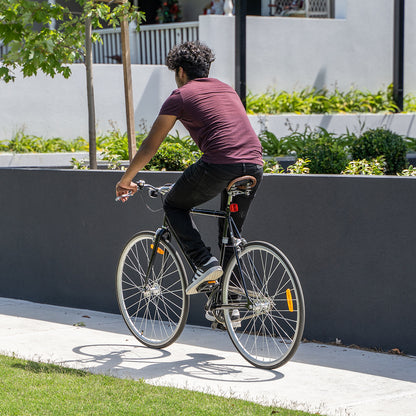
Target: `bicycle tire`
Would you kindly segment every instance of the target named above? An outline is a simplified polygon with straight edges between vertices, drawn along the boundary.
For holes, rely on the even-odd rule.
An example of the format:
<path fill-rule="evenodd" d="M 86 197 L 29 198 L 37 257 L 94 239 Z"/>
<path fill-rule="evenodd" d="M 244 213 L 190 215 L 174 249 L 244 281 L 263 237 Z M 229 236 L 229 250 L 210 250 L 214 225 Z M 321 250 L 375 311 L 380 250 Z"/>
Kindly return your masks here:
<path fill-rule="evenodd" d="M 284 254 L 277 248 L 271 244 L 259 241 L 247 243 L 239 255 L 239 259 L 246 286 L 252 306 L 248 302 L 238 270 L 237 261 L 235 255 L 231 258 L 223 278 L 222 287 L 222 302 L 231 306 L 224 309 L 224 318 L 228 333 L 235 347 L 244 358 L 254 366 L 265 369 L 273 369 L 281 366 L 288 362 L 294 355 L 302 338 L 305 319 L 305 310 L 303 294 L 299 280 L 293 267 Z M 235 308 L 240 312 L 240 319 L 235 319 L 236 315 Z M 240 322 L 240 327 L 236 327 L 236 322 Z M 237 307 L 233 308 L 233 302 Z"/>
<path fill-rule="evenodd" d="M 152 348 L 164 348 L 173 343 L 180 335 L 185 325 L 189 310 L 189 299 L 185 292 L 187 282 L 183 264 L 177 252 L 170 243 L 162 239 L 159 244 L 154 262 L 147 285 L 145 287 L 145 277 L 153 247 L 155 233 L 150 231 L 143 231 L 133 236 L 126 245 L 121 254 L 118 266 L 116 280 L 116 291 L 119 308 L 124 320 L 132 334 L 143 344 Z"/>

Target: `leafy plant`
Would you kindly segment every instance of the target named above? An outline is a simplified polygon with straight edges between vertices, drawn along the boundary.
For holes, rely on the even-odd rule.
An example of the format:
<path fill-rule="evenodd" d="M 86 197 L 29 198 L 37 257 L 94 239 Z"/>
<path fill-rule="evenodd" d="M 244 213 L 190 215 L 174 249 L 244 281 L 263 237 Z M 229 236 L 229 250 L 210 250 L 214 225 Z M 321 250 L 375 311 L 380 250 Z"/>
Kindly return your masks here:
<path fill-rule="evenodd" d="M 345 175 L 384 175 L 385 169 L 385 160 L 383 156 L 378 157 L 378 158 L 367 161 L 366 159 L 360 160 L 356 160 L 350 161 L 345 169 L 341 173 Z"/>
<path fill-rule="evenodd" d="M 411 165 L 406 169 L 405 169 L 400 173 L 396 174 L 399 176 L 416 176 L 416 168 Z"/>
<path fill-rule="evenodd" d="M 284 169 L 276 160 L 272 159 L 268 160 L 264 160 L 263 163 L 263 172 L 266 173 L 274 173 L 272 174 L 284 173 Z"/>
<path fill-rule="evenodd" d="M 261 143 L 263 150 L 263 154 L 267 156 L 277 157 L 280 156 L 287 155 L 289 151 L 286 138 L 277 138 L 274 133 L 267 131 L 262 131 L 259 135 L 259 139 Z"/>
<path fill-rule="evenodd" d="M 72 158 L 71 160 L 71 164 L 73 168 L 73 169 L 82 170 L 87 170 L 88 168 L 88 162 L 85 160 L 77 160 L 76 158 Z"/>
<path fill-rule="evenodd" d="M 178 0 L 163 0 L 161 7 L 157 11 L 157 15 L 156 19 L 158 23 L 166 23 L 179 22 L 182 18 L 181 7 Z"/>
<path fill-rule="evenodd" d="M 373 159 L 382 156 L 385 158 L 386 167 L 385 171 L 387 175 L 396 174 L 406 168 L 406 145 L 403 137 L 388 130 L 379 128 L 366 131 L 359 137 L 355 139 L 351 145 L 351 154 L 353 159 Z"/>
<path fill-rule="evenodd" d="M 164 142 L 167 143 L 178 143 L 183 146 L 189 149 L 190 151 L 200 153 L 200 151 L 198 147 L 194 141 L 189 135 L 181 137 L 178 131 L 176 131 L 176 135 L 169 134 L 165 139 Z"/>
<path fill-rule="evenodd" d="M 88 143 L 82 138 L 78 138 L 70 141 L 59 138 L 44 139 L 44 138 L 32 135 L 25 134 L 23 130 L 19 130 L 11 139 L 0 142 L 0 151 L 20 153 L 41 153 L 64 152 L 69 152 L 84 151 L 88 150 Z"/>
<path fill-rule="evenodd" d="M 196 161 L 197 157 L 195 153 L 178 143 L 162 143 L 158 151 L 145 168 L 148 170 L 177 171 L 181 171 Z"/>
<path fill-rule="evenodd" d="M 299 92 L 295 91 L 290 93 L 286 91 L 270 91 L 264 94 L 260 94 L 254 95 L 249 93 L 247 97 L 247 112 L 250 114 L 270 114 L 287 113 L 310 114 L 316 113 L 320 114 L 331 113 L 360 112 L 368 112 L 372 113 L 383 112 L 396 112 L 398 108 L 393 99 L 392 85 L 385 91 L 381 90 L 375 93 L 361 91 L 353 89 L 345 92 L 337 90 L 331 91 L 324 89 L 320 90 L 312 89 L 304 89 Z M 409 97 L 408 102 L 412 102 Z M 416 102 L 414 106 L 416 109 Z"/>
<path fill-rule="evenodd" d="M 81 12 L 73 12 L 67 7 L 56 2 L 20 0 L 1 0 L 0 5 L 0 39 L 7 48 L 7 52 L 2 58 L 0 69 L 0 80 L 7 82 L 15 80 L 14 70 L 19 67 L 25 77 L 34 75 L 39 71 L 51 76 L 61 74 L 67 79 L 72 73 L 69 64 L 83 59 L 85 52 L 85 21 L 90 20 L 93 28 L 103 28 L 102 21 L 114 27 L 119 24 L 121 19 L 125 16 L 130 20 L 140 21 L 144 19 L 144 13 L 140 12 L 128 2 L 114 6 L 101 2 L 95 2 L 91 0 L 76 0 L 81 7 Z M 53 18 L 57 22 L 56 29 L 49 26 Z M 92 40 L 97 41 L 101 39 L 98 34 L 94 34 Z"/>
<path fill-rule="evenodd" d="M 344 169 L 348 162 L 348 157 L 344 143 L 332 133 L 330 133 L 321 127 L 319 130 L 311 132 L 307 138 L 304 148 L 299 151 L 298 156 L 300 158 L 310 160 L 309 165 L 310 173 L 317 174 L 339 174 Z"/>
<path fill-rule="evenodd" d="M 403 102 L 403 106 L 404 112 L 416 112 L 416 97 L 411 95 L 406 95 L 404 98 Z"/>
<path fill-rule="evenodd" d="M 310 173 L 310 169 L 308 166 L 311 161 L 308 159 L 304 159 L 300 158 L 294 163 L 296 164 L 290 165 L 287 169 L 288 173 L 293 174 L 308 174 Z"/>
<path fill-rule="evenodd" d="M 416 152 L 416 138 L 407 137 L 403 140 L 405 140 L 406 148 L 408 152 Z"/>

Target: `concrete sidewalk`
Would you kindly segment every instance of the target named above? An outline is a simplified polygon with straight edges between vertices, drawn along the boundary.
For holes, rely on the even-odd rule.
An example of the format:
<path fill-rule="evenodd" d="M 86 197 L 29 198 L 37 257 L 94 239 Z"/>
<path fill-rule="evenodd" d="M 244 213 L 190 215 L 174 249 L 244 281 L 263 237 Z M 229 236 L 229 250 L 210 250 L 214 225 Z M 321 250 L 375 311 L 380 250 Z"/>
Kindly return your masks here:
<path fill-rule="evenodd" d="M 46 305 L 11 299 L 0 298 L 0 353 L 38 361 L 52 362 L 66 366 L 114 376 L 145 380 L 152 384 L 173 386 L 227 396 L 237 397 L 256 402 L 318 412 L 323 415 L 352 416 L 412 416 L 416 414 L 416 358 L 377 353 L 312 343 L 302 344 L 292 361 L 275 371 L 267 371 L 254 368 L 235 351 L 227 333 L 189 325 L 176 343 L 164 350 L 153 350 L 141 345 L 128 331 L 120 315 Z"/>

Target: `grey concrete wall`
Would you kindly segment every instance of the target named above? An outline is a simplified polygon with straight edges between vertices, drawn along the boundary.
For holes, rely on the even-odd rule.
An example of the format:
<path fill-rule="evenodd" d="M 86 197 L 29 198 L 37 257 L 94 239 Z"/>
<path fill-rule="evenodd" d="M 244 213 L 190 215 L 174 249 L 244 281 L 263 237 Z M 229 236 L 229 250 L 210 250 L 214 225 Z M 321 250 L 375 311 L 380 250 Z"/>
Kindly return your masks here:
<path fill-rule="evenodd" d="M 414 226 L 414 208 L 416 204 L 416 178 L 382 177 L 367 177 L 266 175 L 245 227 L 246 239 L 268 240 L 283 250 L 292 262 L 299 275 L 304 291 L 306 306 L 305 338 L 332 342 L 338 337 L 343 343 L 386 349 L 397 348 L 416 355 L 416 322 L 414 308 L 416 296 Z M 0 189 L 2 196 L 0 207 L 0 267 L 1 275 L 0 296 L 24 299 L 39 302 L 113 312 L 118 312 L 114 284 L 117 261 L 124 243 L 138 230 L 155 228 L 161 222 L 161 213 L 149 213 L 139 195 L 126 204 L 114 203 L 113 188 L 121 173 L 109 171 L 79 171 L 14 169 L 0 169 Z M 191 298 L 190 324 L 208 325 L 203 313 L 203 294 Z M 148 173 L 139 174 L 142 178 L 157 185 L 174 181 L 178 173 Z M 198 220 L 203 235 L 212 234 L 212 222 L 207 218 Z M 215 236 L 206 239 L 215 248 Z M 157 208 L 157 201 L 151 200 L 151 207 Z"/>

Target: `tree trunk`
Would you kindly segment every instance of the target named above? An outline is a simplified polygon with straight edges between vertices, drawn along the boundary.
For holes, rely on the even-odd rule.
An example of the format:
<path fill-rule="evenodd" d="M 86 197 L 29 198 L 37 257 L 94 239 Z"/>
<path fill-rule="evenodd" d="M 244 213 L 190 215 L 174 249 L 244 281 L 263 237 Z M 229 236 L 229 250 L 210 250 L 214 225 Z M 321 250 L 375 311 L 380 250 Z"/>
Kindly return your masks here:
<path fill-rule="evenodd" d="M 89 141 L 89 163 L 90 169 L 97 169 L 96 146 L 96 138 L 95 115 L 95 110 L 94 95 L 93 84 L 92 61 L 92 48 L 91 33 L 92 35 L 91 19 L 87 18 L 86 23 L 86 28 L 85 32 L 86 36 L 86 54 L 85 58 L 87 91 L 88 113 Z"/>

